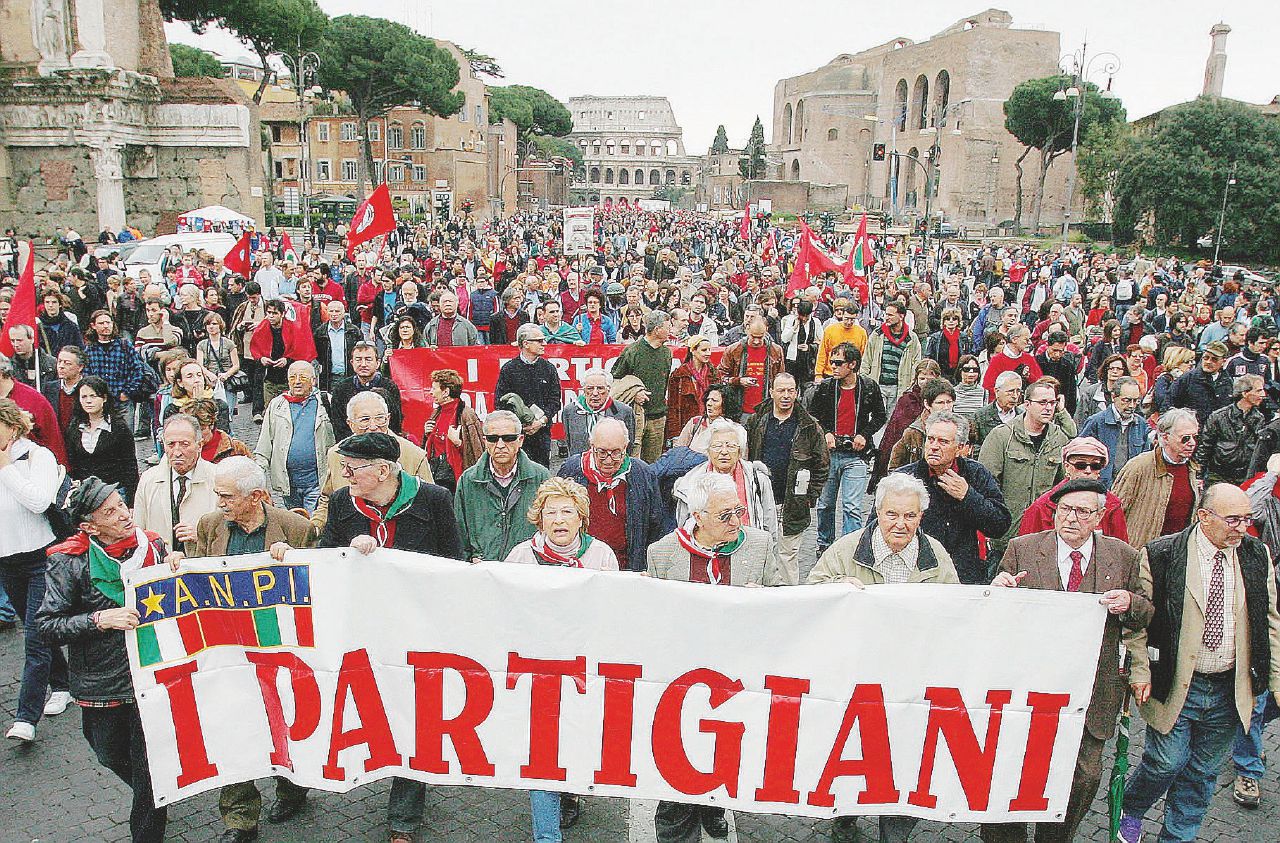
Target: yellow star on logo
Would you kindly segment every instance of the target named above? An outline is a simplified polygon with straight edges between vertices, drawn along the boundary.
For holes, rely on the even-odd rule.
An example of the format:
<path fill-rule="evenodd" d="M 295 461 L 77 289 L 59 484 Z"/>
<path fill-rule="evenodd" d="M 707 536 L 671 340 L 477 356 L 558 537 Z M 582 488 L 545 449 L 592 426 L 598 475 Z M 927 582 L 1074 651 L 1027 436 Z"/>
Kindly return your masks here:
<path fill-rule="evenodd" d="M 144 617 L 153 614 L 163 614 L 162 604 L 164 593 L 156 593 L 154 589 L 148 588 L 148 595 L 140 601 L 146 610 Z"/>

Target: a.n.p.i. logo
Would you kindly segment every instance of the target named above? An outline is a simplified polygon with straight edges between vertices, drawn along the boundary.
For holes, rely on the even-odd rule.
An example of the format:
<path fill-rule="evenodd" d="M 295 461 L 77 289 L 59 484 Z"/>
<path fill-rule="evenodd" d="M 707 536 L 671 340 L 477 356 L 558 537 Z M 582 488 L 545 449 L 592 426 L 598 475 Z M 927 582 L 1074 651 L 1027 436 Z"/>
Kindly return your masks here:
<path fill-rule="evenodd" d="M 136 634 L 139 662 L 144 667 L 188 657 L 211 647 L 230 645 L 250 647 L 314 647 L 308 565 L 274 565 L 246 570 L 203 573 L 181 573 L 137 587 L 137 608 L 140 616 Z"/>

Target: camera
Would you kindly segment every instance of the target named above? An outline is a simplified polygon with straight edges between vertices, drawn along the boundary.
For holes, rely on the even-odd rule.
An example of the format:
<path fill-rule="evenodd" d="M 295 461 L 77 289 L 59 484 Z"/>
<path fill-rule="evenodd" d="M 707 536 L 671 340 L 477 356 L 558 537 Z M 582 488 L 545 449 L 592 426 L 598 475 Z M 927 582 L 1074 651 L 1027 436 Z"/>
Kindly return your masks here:
<path fill-rule="evenodd" d="M 852 453 L 856 450 L 854 444 L 854 436 L 848 435 L 835 435 L 836 445 L 835 450 L 838 452 Z"/>

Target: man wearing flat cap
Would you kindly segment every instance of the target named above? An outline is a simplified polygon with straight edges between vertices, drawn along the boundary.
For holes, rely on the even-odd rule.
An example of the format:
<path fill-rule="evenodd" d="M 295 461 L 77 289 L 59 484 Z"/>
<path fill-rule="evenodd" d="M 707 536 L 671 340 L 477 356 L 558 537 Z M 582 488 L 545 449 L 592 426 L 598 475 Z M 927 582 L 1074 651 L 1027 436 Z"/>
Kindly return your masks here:
<path fill-rule="evenodd" d="M 451 498 L 446 489 L 405 472 L 399 463 L 401 447 L 394 436 L 379 431 L 349 436 L 336 446 L 340 459 L 340 474 L 351 484 L 333 492 L 329 502 L 328 518 L 318 546 L 322 548 L 351 547 L 366 555 L 381 547 L 403 549 L 456 559 L 463 559 Z M 388 808 L 392 841 L 412 841 L 424 813 L 425 784 L 397 777 L 393 779 Z"/>
<path fill-rule="evenodd" d="M 130 826 L 133 843 L 164 840 L 166 809 L 154 805 L 144 737 L 131 678 L 124 631 L 138 627 L 138 610 L 126 606 L 122 572 L 162 563 L 168 555 L 162 538 L 137 526 L 117 487 L 90 475 L 70 494 L 67 514 L 80 531 L 50 548 L 46 595 L 36 617 L 37 631 L 53 646 L 67 645 L 71 694 L 82 710 L 83 732 L 100 763 L 133 789 Z"/>
<path fill-rule="evenodd" d="M 1065 479 L 1035 500 L 1025 512 L 1019 526 L 1019 535 L 1028 535 L 1054 529 L 1054 494 L 1069 482 L 1078 479 L 1096 480 L 1106 485 L 1103 475 L 1109 460 L 1109 453 L 1105 444 L 1094 437 L 1076 437 L 1062 447 L 1062 460 Z M 1114 493 L 1107 491 L 1105 504 L 1097 527 L 1103 535 L 1129 542 L 1129 537 L 1122 502 Z"/>
<path fill-rule="evenodd" d="M 1061 591 L 1096 593 L 1108 611 L 1092 695 L 1063 823 L 1038 823 L 1036 843 L 1069 843 L 1093 800 L 1101 777 L 1103 746 L 1114 731 L 1125 688 L 1119 660 L 1121 629 L 1144 630 L 1155 611 L 1149 595 L 1142 590 L 1137 552 L 1125 542 L 1097 531 L 1106 503 L 1106 489 L 1095 474 L 1066 481 L 1049 494 L 1053 507 L 1053 529 L 1014 538 L 1008 546 L 992 585 Z M 984 825 L 980 832 L 985 843 L 1026 840 L 1026 829 L 1022 823 Z"/>

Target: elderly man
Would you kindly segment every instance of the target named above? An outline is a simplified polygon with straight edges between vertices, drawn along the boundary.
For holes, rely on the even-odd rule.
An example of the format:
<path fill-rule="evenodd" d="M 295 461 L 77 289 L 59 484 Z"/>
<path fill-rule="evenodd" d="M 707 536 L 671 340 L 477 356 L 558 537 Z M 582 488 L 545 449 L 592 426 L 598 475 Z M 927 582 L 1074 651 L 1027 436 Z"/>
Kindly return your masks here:
<path fill-rule="evenodd" d="M 35 343 L 35 335 L 30 325 L 18 324 L 9 328 L 8 334 L 14 353 L 12 360 L 15 367 L 15 373 L 19 381 L 27 385 L 38 389 L 45 383 L 57 378 L 55 358 L 41 349 L 37 349 Z"/>
<path fill-rule="evenodd" d="M 315 390 L 315 370 L 310 362 L 298 361 L 291 364 L 288 371 L 288 391 L 272 400 L 267 406 L 264 422 L 254 455 L 258 463 L 269 476 L 272 490 L 282 501 L 286 508 L 301 508 L 309 513 L 315 511 L 328 475 L 327 455 L 335 440 L 327 408 L 322 405 L 322 395 Z"/>
<path fill-rule="evenodd" d="M 248 457 L 234 456 L 225 459 L 214 468 L 214 489 L 217 500 L 217 511 L 207 513 L 199 519 L 190 557 L 230 556 L 265 552 L 281 543 L 291 547 L 309 547 L 314 543 L 315 531 L 305 518 L 289 511 L 273 506 L 264 471 Z M 219 810 L 226 829 L 220 839 L 221 843 L 247 843 L 257 838 L 262 804 L 258 789 L 253 781 L 223 786 L 219 796 Z M 280 823 L 296 815 L 304 807 L 307 790 L 282 777 L 276 777 L 276 799 L 266 815 L 269 822 Z M 171 561 L 183 555 L 176 553 L 170 557 Z"/>
<path fill-rule="evenodd" d="M 1199 364 L 1174 382 L 1169 394 L 1170 404 L 1174 407 L 1193 410 L 1201 427 L 1205 426 L 1210 415 L 1215 411 L 1229 405 L 1232 400 L 1233 380 L 1223 369 L 1224 362 L 1229 355 L 1228 347 L 1223 342 L 1210 342 L 1205 347 Z"/>
<path fill-rule="evenodd" d="M 955 584 L 960 582 L 955 566 L 943 544 L 921 531 L 922 518 L 930 503 L 930 496 L 921 480 L 893 472 L 878 484 L 875 495 L 876 523 L 839 538 L 821 557 L 807 579 L 808 584 L 840 582 L 862 589 L 869 585 L 911 583 Z M 882 816 L 879 820 L 879 843 L 905 843 L 918 820 L 912 817 Z M 836 843 L 852 843 L 858 839 L 855 817 L 835 818 L 832 837 Z"/>
<path fill-rule="evenodd" d="M 401 448 L 393 436 L 377 432 L 349 436 L 337 446 L 340 457 L 340 473 L 351 484 L 334 492 L 330 500 L 329 515 L 318 546 L 326 548 L 350 547 L 365 555 L 382 546 L 457 559 L 463 558 L 457 527 L 447 491 L 404 471 L 398 461 Z M 411 841 L 422 819 L 426 787 L 423 783 L 395 777 L 387 806 L 392 840 Z"/>
<path fill-rule="evenodd" d="M 548 469 L 532 460 L 522 449 L 524 436 L 519 418 L 509 411 L 500 410 L 488 413 L 483 424 L 485 454 L 459 477 L 454 503 L 454 512 L 460 532 L 464 558 L 473 562 L 484 560 L 504 560 L 516 545 L 532 537 L 535 527 L 525 517 L 540 484 L 550 476 Z"/>
<path fill-rule="evenodd" d="M 439 315 L 435 317 L 427 324 L 423 335 L 425 343 L 434 348 L 443 348 L 478 345 L 482 344 L 478 330 L 470 320 L 458 313 L 458 295 L 447 289 L 441 292 L 438 299 Z"/>
<path fill-rule="evenodd" d="M 591 432 L 589 449 L 568 458 L 560 468 L 559 476 L 574 480 L 587 489 L 590 505 L 592 537 L 610 546 L 620 562 L 634 571 L 645 571 L 647 549 L 661 534 L 664 508 L 656 478 L 651 468 L 642 460 L 630 457 L 627 452 L 632 436 L 621 420 L 608 418 L 600 421 Z"/>
<path fill-rule="evenodd" d="M 726 383 L 741 388 L 743 419 L 748 418 L 762 402 L 767 405 L 774 378 L 779 373 L 784 371 L 784 359 L 782 347 L 772 341 L 768 335 L 768 321 L 763 317 L 756 317 L 747 325 L 744 339 L 725 349 L 718 368 L 721 380 Z"/>
<path fill-rule="evenodd" d="M 672 369 L 672 352 L 666 345 L 671 329 L 671 317 L 663 310 L 652 310 L 645 314 L 645 337 L 626 347 L 615 362 L 612 371 L 616 379 L 634 376 L 644 384 L 638 399 L 644 405 L 644 426 L 641 434 L 640 457 L 650 465 L 662 455 L 665 441 L 668 383 Z"/>
<path fill-rule="evenodd" d="M 495 345 L 513 344 L 519 328 L 529 322 L 529 316 L 523 308 L 523 292 L 515 286 L 508 286 L 501 294 L 501 306 L 489 320 L 488 342 Z"/>
<path fill-rule="evenodd" d="M 913 477 L 923 483 L 931 501 L 922 518 L 921 526 L 924 532 L 947 548 L 955 562 L 960 582 L 967 584 L 982 584 L 989 581 L 988 567 L 979 550 L 978 531 L 987 536 L 1000 536 L 1008 530 L 1012 519 L 999 483 L 982 463 L 961 455 L 966 449 L 969 430 L 968 419 L 950 411 L 931 414 L 925 423 L 924 454 L 920 461 L 903 466 L 894 473 Z"/>
<path fill-rule="evenodd" d="M 563 409 L 562 418 L 570 455 L 583 454 L 590 445 L 590 438 L 596 425 L 606 419 L 616 419 L 624 424 L 629 433 L 628 443 L 635 441 L 635 414 L 628 405 L 613 400 L 610 391 L 614 382 L 613 375 L 601 368 L 592 368 L 585 371 L 581 377 L 581 391 L 576 400 Z"/>
<path fill-rule="evenodd" d="M 352 376 L 338 381 L 333 389 L 329 411 L 335 437 L 339 442 L 354 432 L 347 424 L 346 411 L 352 398 L 357 394 L 372 390 L 380 390 L 389 408 L 391 432 L 399 432 L 402 428 L 401 397 L 399 388 L 390 378 L 379 371 L 379 357 L 376 345 L 366 340 L 355 343 L 351 354 Z"/>
<path fill-rule="evenodd" d="M 1125 375 L 1114 382 L 1112 388 L 1112 402 L 1104 409 L 1089 417 L 1079 431 L 1079 436 L 1094 438 L 1102 442 L 1108 453 L 1108 459 L 1100 479 L 1108 488 L 1130 459 L 1150 449 L 1151 445 L 1147 435 L 1149 428 L 1137 411 L 1143 391 L 1136 379 Z"/>
<path fill-rule="evenodd" d="M 1174 408 L 1162 414 L 1156 428 L 1156 446 L 1153 450 L 1134 457 L 1117 477 L 1112 490 L 1122 502 L 1131 545 L 1138 549 L 1157 537 L 1181 532 L 1191 523 L 1196 509 L 1201 483 L 1199 471 L 1192 459 L 1198 441 L 1199 425 L 1193 412 Z"/>
<path fill-rule="evenodd" d="M 135 496 L 135 517 L 140 528 L 151 530 L 161 536 L 175 549 L 185 549 L 185 544 L 196 540 L 196 523 L 216 506 L 212 465 L 201 458 L 202 426 L 193 416 L 179 413 L 172 415 L 165 421 L 162 432 L 163 456 L 158 463 L 141 474 Z"/>
<path fill-rule="evenodd" d="M 1253 452 L 1253 448 L 1268 420 L 1260 408 L 1267 397 L 1263 378 L 1255 374 L 1246 374 L 1236 378 L 1233 387 L 1234 402 L 1210 414 L 1205 424 L 1195 452 L 1195 461 L 1199 464 L 1205 484 L 1223 482 L 1238 485 L 1250 478 L 1248 472 Z"/>
<path fill-rule="evenodd" d="M 979 451 L 987 435 L 1001 425 L 1011 423 L 1022 413 L 1023 381 L 1018 372 L 1006 371 L 995 380 L 995 400 L 987 404 L 974 415 L 971 441 L 976 454 Z"/>
<path fill-rule="evenodd" d="M 549 468 L 551 443 L 550 430 L 551 420 L 561 411 L 562 393 L 559 374 L 555 366 L 544 358 L 546 342 L 540 327 L 530 324 L 521 327 L 517 333 L 517 343 L 520 349 L 519 355 L 501 366 L 495 387 L 494 402 L 497 406 L 501 398 L 509 393 L 518 396 L 528 408 L 539 407 L 545 417 L 536 419 L 524 427 L 523 450 L 538 464 Z"/>
<path fill-rule="evenodd" d="M 337 382 L 351 373 L 351 356 L 361 337 L 359 329 L 347 318 L 345 303 L 336 298 L 324 304 L 326 319 L 313 333 L 321 379 L 319 388 L 330 393 Z"/>
<path fill-rule="evenodd" d="M 81 707 L 82 731 L 100 763 L 133 790 L 130 817 L 131 840 L 135 843 L 160 843 L 164 838 L 167 809 L 155 807 L 144 733 L 137 708 L 124 632 L 139 626 L 139 611 L 126 606 L 121 567 L 143 567 L 162 563 L 166 555 L 165 543 L 157 536 L 138 527 L 116 487 L 90 475 L 70 494 L 67 516 L 79 529 L 71 538 L 50 548 L 46 593 L 36 618 L 36 630 L 52 646 L 69 646 L 70 691 Z"/>
<path fill-rule="evenodd" d="M 1055 502 L 1059 490 L 1074 480 L 1099 480 L 1108 463 L 1107 450 L 1101 442 L 1091 437 L 1077 437 L 1068 442 L 1062 449 L 1062 462 L 1065 476 L 1063 481 L 1036 499 L 1023 514 L 1018 530 L 1018 535 L 1030 535 L 1054 528 Z M 1097 528 L 1103 535 L 1125 542 L 1129 541 L 1122 503 L 1114 493 L 1107 491 Z"/>
<path fill-rule="evenodd" d="M 1137 631 L 1146 628 L 1155 609 L 1140 582 L 1138 555 L 1124 540 L 1099 533 L 1108 493 L 1094 471 L 1092 476 L 1070 479 L 1052 491 L 1052 528 L 1011 540 L 992 585 L 1100 594 L 1099 602 L 1108 609 L 1092 695 L 1064 819 L 1059 823 L 1038 823 L 1035 839 L 1038 843 L 1070 843 L 1094 799 L 1101 776 L 1103 747 L 1114 731 L 1124 695 L 1118 657 L 1122 630 Z M 980 833 L 985 843 L 1023 843 L 1027 837 L 1024 824 L 985 825 Z"/>
<path fill-rule="evenodd" d="M 767 531 L 741 523 L 746 509 L 741 505 L 733 478 L 725 475 L 705 474 L 693 483 L 688 495 L 689 517 L 676 530 L 652 544 L 647 553 L 649 575 L 654 577 L 685 582 L 733 586 L 777 586 L 785 583 L 772 537 Z M 728 831 L 723 808 L 662 801 L 658 804 L 655 818 L 656 836 L 659 843 L 698 843 L 704 828 L 714 839 L 726 838 Z"/>
<path fill-rule="evenodd" d="M 811 523 L 811 510 L 826 486 L 830 460 L 825 434 L 813 416 L 797 402 L 798 392 L 796 379 L 785 371 L 775 376 L 769 401 L 760 404 L 747 423 L 748 459 L 763 463 L 769 470 L 781 533 L 777 538 L 780 560 L 787 583 L 794 585 L 799 583 L 799 550 L 803 535 Z"/>
<path fill-rule="evenodd" d="M 1241 489 L 1225 483 L 1208 487 L 1197 512 L 1198 523 L 1152 541 L 1140 552 L 1141 592 L 1150 595 L 1156 611 L 1147 629 L 1125 634 L 1131 660 L 1130 683 L 1147 727 L 1142 760 L 1127 781 L 1118 839 L 1126 843 L 1138 843 L 1142 835 L 1142 818 L 1157 800 L 1165 796 L 1164 824 L 1160 840 L 1195 841 L 1211 800 L 1218 771 L 1239 728 L 1248 727 L 1258 694 L 1280 690 L 1280 627 L 1274 565 L 1264 544 L 1246 533 L 1254 518 L 1249 498 Z"/>
<path fill-rule="evenodd" d="M 426 452 L 412 442 L 392 432 L 389 427 L 391 416 L 386 400 L 379 390 L 358 393 L 350 399 L 346 412 L 347 424 L 353 435 L 374 432 L 385 433 L 394 437 L 400 447 L 400 465 L 407 472 L 427 483 L 435 483 L 430 467 Z M 340 471 L 340 455 L 335 445 L 329 448 L 326 458 L 327 467 L 326 478 L 311 518 L 317 530 L 323 529 L 328 517 L 329 501 L 334 491 L 350 484 Z"/>
<path fill-rule="evenodd" d="M 56 362 L 56 377 L 41 383 L 40 392 L 50 404 L 56 417 L 59 429 L 65 431 L 70 423 L 73 414 L 78 405 L 78 392 L 88 361 L 86 354 L 80 346 L 68 345 L 58 351 Z"/>
<path fill-rule="evenodd" d="M 996 428 L 984 441 L 978 458 L 1000 484 L 1008 508 L 1011 513 L 1021 514 L 1042 494 L 1058 483 L 1064 477 L 1060 451 L 1069 441 L 1069 434 L 1053 421 L 1058 401 L 1058 392 L 1053 382 L 1045 380 L 1030 385 L 1026 391 L 1026 411 L 1011 423 Z M 988 557 L 989 562 L 997 561 L 1005 546 L 1016 533 L 1017 518 L 1002 537 L 992 536 L 992 547 Z"/>

